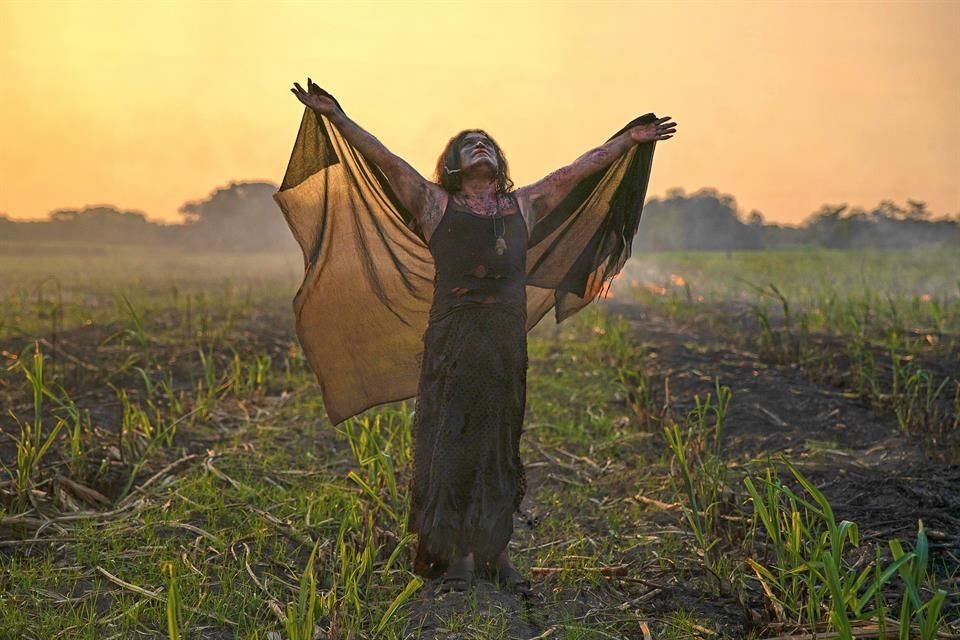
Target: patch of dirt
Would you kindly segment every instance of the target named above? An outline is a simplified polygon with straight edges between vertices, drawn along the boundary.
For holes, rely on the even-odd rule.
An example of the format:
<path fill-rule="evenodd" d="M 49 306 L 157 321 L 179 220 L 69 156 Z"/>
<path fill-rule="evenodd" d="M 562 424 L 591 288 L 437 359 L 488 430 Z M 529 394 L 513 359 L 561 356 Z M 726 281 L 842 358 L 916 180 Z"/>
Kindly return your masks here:
<path fill-rule="evenodd" d="M 120 459 L 119 434 L 123 420 L 123 404 L 116 390 L 124 390 L 132 404 L 145 404 L 145 376 L 149 377 L 156 388 L 152 399 L 158 407 L 165 408 L 168 402 L 158 387 L 167 382 L 175 394 L 184 393 L 189 397 L 203 377 L 202 350 L 215 369 L 218 380 L 229 369 L 232 356 L 267 353 L 278 369 L 296 342 L 290 315 L 285 309 L 267 309 L 230 321 L 228 339 L 220 335 L 227 320 L 218 316 L 204 333 L 197 322 L 185 326 L 177 311 L 169 311 L 149 319 L 145 333 L 150 337 L 146 350 L 124 323 L 92 324 L 41 336 L 10 334 L 0 337 L 0 364 L 7 369 L 0 373 L 0 463 L 10 468 L 16 463 L 18 426 L 10 411 L 25 421 L 33 416 L 32 396 L 26 377 L 19 369 L 19 363 L 30 369 L 33 350 L 37 346 L 44 355 L 44 379 L 52 393 L 64 389 L 82 414 L 89 417 L 89 431 L 84 435 L 89 477 L 75 478 L 111 498 L 127 484 L 128 464 Z M 190 434 L 178 433 L 175 439 L 176 446 L 192 452 L 199 452 L 228 433 L 227 425 L 220 425 L 220 432 L 208 436 L 191 429 Z M 48 429 L 55 423 L 55 414 L 64 415 L 53 400 L 44 396 L 44 423 Z M 159 459 L 140 472 L 144 476 L 164 461 Z M 278 396 L 284 390 L 270 388 L 264 394 Z"/>
<path fill-rule="evenodd" d="M 611 301 L 607 303 L 609 311 L 630 320 L 633 338 L 647 350 L 647 374 L 662 382 L 675 416 L 693 409 L 693 395 L 715 394 L 716 380 L 733 391 L 724 429 L 725 448 L 728 458 L 744 460 L 787 453 L 829 498 L 838 519 L 854 520 L 866 537 L 881 539 L 915 537 L 918 519 L 930 530 L 931 547 L 954 555 L 942 558 L 958 569 L 956 552 L 960 551 L 960 465 L 941 462 L 940 456 L 932 455 L 928 444 L 904 434 L 892 413 L 881 414 L 837 388 L 824 386 L 812 380 L 800 367 L 767 362 L 733 345 L 743 343 L 742 336 L 719 335 L 692 324 L 683 325 L 635 306 Z"/>

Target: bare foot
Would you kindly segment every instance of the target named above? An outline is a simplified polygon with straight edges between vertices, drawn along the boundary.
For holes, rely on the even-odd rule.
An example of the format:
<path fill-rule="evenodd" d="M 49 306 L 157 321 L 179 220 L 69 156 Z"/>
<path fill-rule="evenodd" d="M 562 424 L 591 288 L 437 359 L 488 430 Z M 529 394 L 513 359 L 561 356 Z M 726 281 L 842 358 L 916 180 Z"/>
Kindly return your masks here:
<path fill-rule="evenodd" d="M 533 595 L 533 591 L 530 581 L 521 574 L 512 563 L 506 550 L 504 550 L 498 557 L 494 565 L 493 577 L 501 587 L 524 597 L 529 597 Z"/>
<path fill-rule="evenodd" d="M 440 590 L 444 591 L 463 592 L 468 590 L 473 583 L 475 568 L 474 558 L 472 553 L 450 564 L 447 570 L 440 579 Z"/>

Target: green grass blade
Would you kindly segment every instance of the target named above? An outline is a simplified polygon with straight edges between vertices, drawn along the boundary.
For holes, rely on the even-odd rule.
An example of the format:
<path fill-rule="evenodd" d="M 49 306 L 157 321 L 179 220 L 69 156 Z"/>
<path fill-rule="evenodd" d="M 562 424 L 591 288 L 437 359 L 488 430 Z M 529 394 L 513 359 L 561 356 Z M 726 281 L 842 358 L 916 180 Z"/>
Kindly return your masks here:
<path fill-rule="evenodd" d="M 422 587 L 424 583 L 422 579 L 418 577 L 414 577 L 408 583 L 401 593 L 393 600 L 384 613 L 376 627 L 374 633 L 377 634 L 381 633 L 396 613 L 399 608 L 418 590 Z"/>

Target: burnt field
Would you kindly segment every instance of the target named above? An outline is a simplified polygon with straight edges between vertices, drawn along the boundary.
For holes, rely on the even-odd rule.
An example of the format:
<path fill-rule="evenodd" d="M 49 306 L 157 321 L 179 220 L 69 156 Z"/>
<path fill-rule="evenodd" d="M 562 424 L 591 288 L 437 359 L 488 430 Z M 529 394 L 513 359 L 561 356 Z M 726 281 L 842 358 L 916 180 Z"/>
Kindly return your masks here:
<path fill-rule="evenodd" d="M 948 638 L 960 634 L 960 260 L 955 251 L 679 253 L 634 256 L 606 299 L 559 326 L 548 318 L 530 334 L 529 396 L 522 450 L 529 486 L 511 547 L 518 565 L 533 580 L 537 597 L 524 601 L 482 580 L 466 593 L 441 593 L 411 573 L 413 541 L 406 528 L 412 402 L 386 406 L 334 428 L 324 417 L 321 395 L 294 336 L 291 303 L 302 270 L 298 254 L 209 254 L 49 246 L 26 255 L 0 249 L 0 638 L 237 638 L 266 640 L 322 638 L 542 639 L 651 638 Z"/>

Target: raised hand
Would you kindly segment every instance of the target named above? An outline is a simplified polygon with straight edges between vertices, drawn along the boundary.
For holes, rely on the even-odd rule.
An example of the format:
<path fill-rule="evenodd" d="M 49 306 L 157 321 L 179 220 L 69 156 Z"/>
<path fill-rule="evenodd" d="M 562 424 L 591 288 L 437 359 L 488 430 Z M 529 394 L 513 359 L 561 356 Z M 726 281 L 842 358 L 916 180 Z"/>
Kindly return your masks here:
<path fill-rule="evenodd" d="M 671 121 L 670 116 L 659 118 L 651 123 L 634 127 L 628 132 L 631 139 L 636 143 L 640 144 L 653 141 L 664 140 L 670 139 L 676 132 L 676 123 Z"/>
<path fill-rule="evenodd" d="M 304 90 L 299 83 L 294 82 L 294 87 L 291 91 L 301 103 L 319 113 L 328 116 L 342 112 L 335 99 L 327 92 L 314 83 L 308 77 L 308 90 Z"/>

